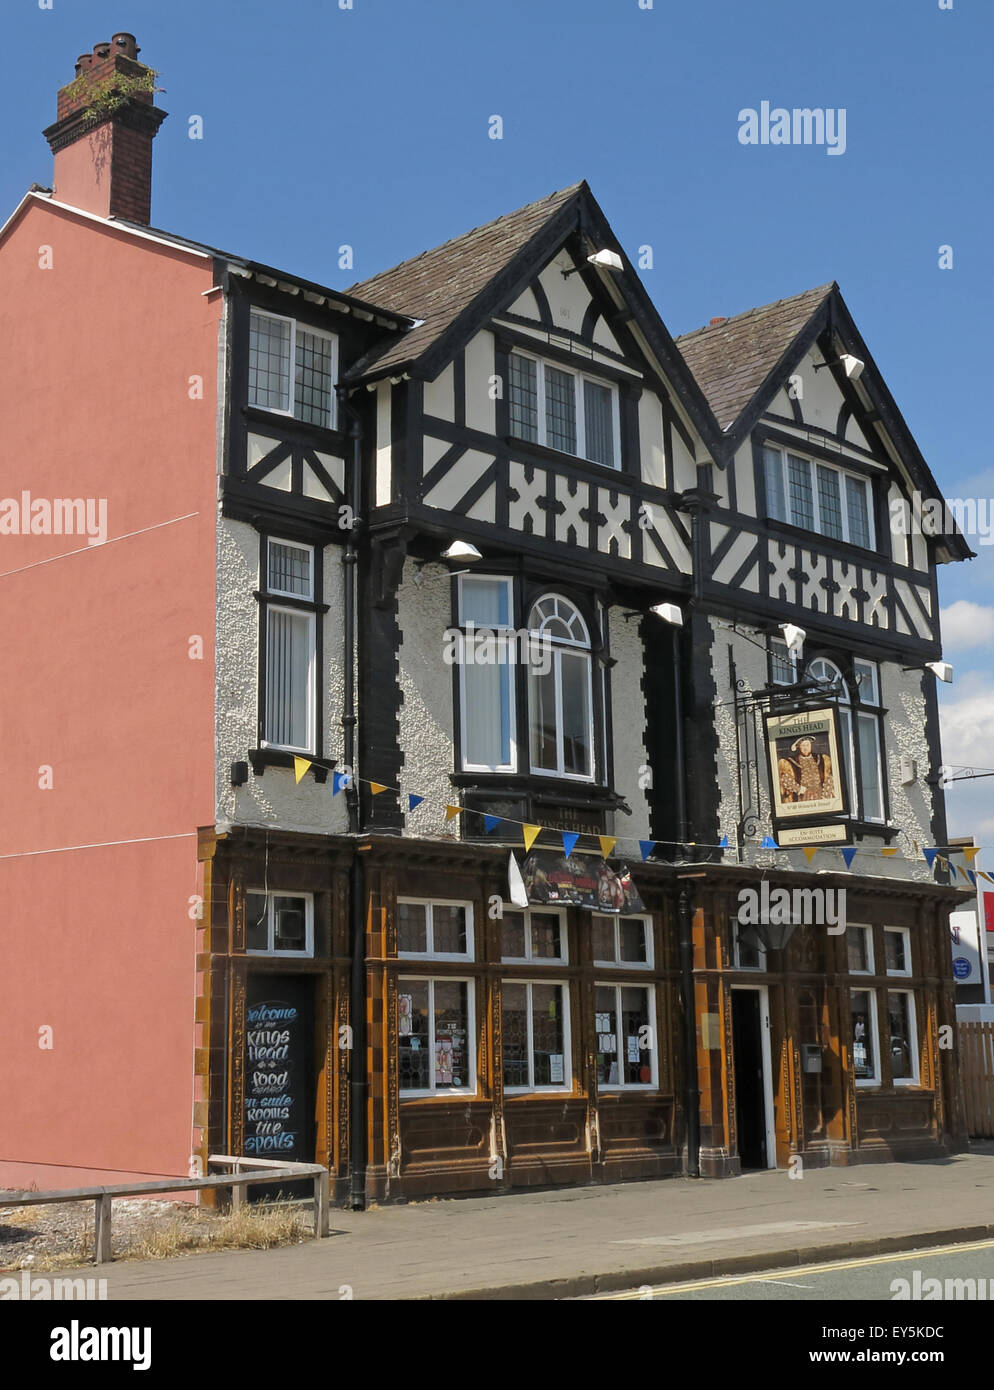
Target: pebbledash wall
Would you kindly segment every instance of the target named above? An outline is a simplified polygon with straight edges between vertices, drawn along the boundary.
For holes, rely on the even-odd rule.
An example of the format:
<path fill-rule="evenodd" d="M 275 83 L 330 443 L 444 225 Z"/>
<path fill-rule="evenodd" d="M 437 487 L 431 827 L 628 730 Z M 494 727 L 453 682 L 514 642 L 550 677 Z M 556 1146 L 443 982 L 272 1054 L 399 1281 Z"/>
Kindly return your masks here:
<path fill-rule="evenodd" d="M 5 495 L 106 499 L 107 541 L 94 547 L 78 536 L 0 536 L 0 599 L 5 613 L 0 712 L 6 747 L 0 814 L 0 887 L 4 904 L 3 979 L 0 1042 L 6 1076 L 0 1186 L 74 1186 L 85 1181 L 188 1174 L 193 1100 L 195 934 L 190 905 L 199 890 L 195 827 L 213 820 L 212 756 L 216 385 L 220 296 L 204 296 L 214 282 L 211 259 L 132 235 L 30 195 L 0 240 L 0 331 L 6 344 L 0 436 Z"/>

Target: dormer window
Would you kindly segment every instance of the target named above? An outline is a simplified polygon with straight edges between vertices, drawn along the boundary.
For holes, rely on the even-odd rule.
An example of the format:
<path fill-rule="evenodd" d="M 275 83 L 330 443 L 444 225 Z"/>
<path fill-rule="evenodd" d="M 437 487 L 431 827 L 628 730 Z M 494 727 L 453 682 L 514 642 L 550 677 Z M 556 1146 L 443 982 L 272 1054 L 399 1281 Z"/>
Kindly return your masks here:
<path fill-rule="evenodd" d="M 826 463 L 811 460 L 774 446 L 764 446 L 763 453 L 768 517 L 866 549 L 875 547 L 869 484 L 866 478 Z"/>
<path fill-rule="evenodd" d="M 248 404 L 327 428 L 335 428 L 336 418 L 337 339 L 334 335 L 299 323 L 295 320 L 252 309 L 250 320 Z"/>
<path fill-rule="evenodd" d="M 612 385 L 575 371 L 545 361 L 515 350 L 509 357 L 509 387 L 510 431 L 512 436 L 616 469 L 620 467 L 620 433 L 617 389 Z"/>

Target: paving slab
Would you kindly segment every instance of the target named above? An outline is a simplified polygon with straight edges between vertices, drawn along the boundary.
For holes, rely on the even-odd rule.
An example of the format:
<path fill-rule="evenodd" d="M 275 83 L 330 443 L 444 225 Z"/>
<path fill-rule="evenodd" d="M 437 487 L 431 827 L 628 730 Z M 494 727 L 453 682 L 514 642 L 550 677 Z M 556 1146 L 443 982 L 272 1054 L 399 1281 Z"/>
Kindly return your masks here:
<path fill-rule="evenodd" d="M 756 1173 L 721 1181 L 683 1178 L 384 1206 L 360 1213 L 333 1209 L 328 1239 L 266 1251 L 227 1251 L 155 1261 L 125 1261 L 63 1273 L 106 1276 L 110 1300 L 389 1300 L 423 1298 L 558 1298 L 665 1282 L 994 1237 L 994 1145 L 977 1145 L 970 1153 L 921 1162 L 806 1170 L 800 1180 L 783 1171 Z"/>

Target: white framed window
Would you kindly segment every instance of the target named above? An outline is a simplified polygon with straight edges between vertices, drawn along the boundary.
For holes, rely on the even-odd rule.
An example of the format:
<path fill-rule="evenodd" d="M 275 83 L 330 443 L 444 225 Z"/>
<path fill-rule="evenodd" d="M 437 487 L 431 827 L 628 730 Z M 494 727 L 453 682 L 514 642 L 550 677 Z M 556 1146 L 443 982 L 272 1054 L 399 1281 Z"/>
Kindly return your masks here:
<path fill-rule="evenodd" d="M 501 986 L 502 1069 L 505 1093 L 572 1090 L 570 1046 L 569 989 L 568 984 L 533 981 L 503 980 Z"/>
<path fill-rule="evenodd" d="M 459 623 L 465 635 L 463 658 L 459 663 L 462 769 L 470 771 L 515 771 L 518 765 L 515 732 L 515 673 L 513 635 L 513 579 L 476 575 L 458 578 Z M 494 640 L 485 640 L 490 633 Z"/>
<path fill-rule="evenodd" d="M 316 621 L 315 614 L 267 603 L 265 612 L 266 626 L 266 683 L 264 745 L 303 753 L 314 752 L 315 734 Z"/>
<path fill-rule="evenodd" d="M 399 1091 L 401 1098 L 441 1094 L 475 1094 L 477 1088 L 474 983 L 468 979 L 401 977 L 397 980 Z"/>
<path fill-rule="evenodd" d="M 594 776 L 593 759 L 594 744 L 591 643 L 586 624 L 576 607 L 561 595 L 546 594 L 533 603 L 528 622 L 529 637 L 537 640 L 547 661 L 529 665 L 528 682 L 531 770 L 535 773 L 592 781 Z"/>
<path fill-rule="evenodd" d="M 397 930 L 398 958 L 429 957 L 440 960 L 472 960 L 474 952 L 472 904 L 467 902 L 426 900 L 405 898 L 397 901 Z"/>
<path fill-rule="evenodd" d="M 871 494 L 869 479 L 831 464 L 803 457 L 777 446 L 767 444 L 763 449 L 767 512 L 770 518 L 867 549 L 875 549 Z"/>
<path fill-rule="evenodd" d="M 845 937 L 846 941 L 848 970 L 850 974 L 874 974 L 873 932 L 871 926 L 847 925 Z"/>
<path fill-rule="evenodd" d="M 769 641 L 770 661 L 770 684 L 791 685 L 796 683 L 798 678 L 797 669 L 797 655 L 791 652 L 786 642 L 772 637 Z"/>
<path fill-rule="evenodd" d="M 651 1089 L 658 1085 L 658 1064 L 654 990 L 649 985 L 597 982 L 595 986 L 595 1031 L 597 1038 L 596 1067 L 598 1085 L 602 1090 L 623 1089 Z"/>
<path fill-rule="evenodd" d="M 884 927 L 885 968 L 887 975 L 910 976 L 912 972 L 911 941 L 910 930 L 906 928 Z"/>
<path fill-rule="evenodd" d="M 852 1027 L 852 1064 L 856 1086 L 878 1085 L 880 1081 L 878 1033 L 876 992 L 871 989 L 850 991 Z"/>
<path fill-rule="evenodd" d="M 733 917 L 732 922 L 733 946 L 732 956 L 734 969 L 743 970 L 763 970 L 767 969 L 766 952 L 754 931 L 741 927 Z"/>
<path fill-rule="evenodd" d="M 888 990 L 887 1001 L 892 1082 L 896 1085 L 914 1085 L 919 1083 L 919 1057 L 914 993 L 909 990 Z"/>
<path fill-rule="evenodd" d="M 312 894 L 290 894 L 250 889 L 246 895 L 245 944 L 246 954 L 277 956 L 312 956 L 314 952 L 314 902 Z"/>
<path fill-rule="evenodd" d="M 621 457 L 618 394 L 616 386 L 575 370 L 548 362 L 515 349 L 509 357 L 509 399 L 510 431 L 513 436 L 616 469 L 620 468 Z"/>
<path fill-rule="evenodd" d="M 314 547 L 291 541 L 270 537 L 266 541 L 267 569 L 267 592 L 276 595 L 314 601 Z"/>
<path fill-rule="evenodd" d="M 840 668 L 828 658 L 818 657 L 807 663 L 806 674 L 815 680 L 836 683 L 842 746 L 850 795 L 850 817 L 884 824 L 884 770 L 882 748 L 881 714 L 871 707 L 879 705 L 879 676 L 876 664 L 861 659 L 853 662 L 857 698 L 854 702 Z"/>
<path fill-rule="evenodd" d="M 293 319 L 252 308 L 250 315 L 248 404 L 328 428 L 335 428 L 338 344 L 336 335 L 298 323 Z"/>
<path fill-rule="evenodd" d="M 591 936 L 592 956 L 595 965 L 651 969 L 653 964 L 653 938 L 651 917 L 593 914 L 591 920 Z"/>
<path fill-rule="evenodd" d="M 506 963 L 534 963 L 562 965 L 568 963 L 567 928 L 565 909 L 519 909 L 504 906 L 501 921 L 501 959 Z"/>

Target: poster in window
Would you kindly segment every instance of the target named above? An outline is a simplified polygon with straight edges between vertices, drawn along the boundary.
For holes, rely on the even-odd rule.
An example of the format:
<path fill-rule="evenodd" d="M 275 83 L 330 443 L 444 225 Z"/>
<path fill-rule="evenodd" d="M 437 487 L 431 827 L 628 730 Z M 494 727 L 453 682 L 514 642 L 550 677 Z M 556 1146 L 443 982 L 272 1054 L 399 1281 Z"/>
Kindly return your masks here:
<path fill-rule="evenodd" d="M 413 996 L 409 993 L 398 993 L 398 1031 L 401 1036 L 407 1036 L 411 1034 L 412 1030 L 413 1004 Z"/>
<path fill-rule="evenodd" d="M 453 1085 L 453 1039 L 449 1037 L 437 1036 L 435 1043 L 435 1081 L 437 1085 Z"/>
<path fill-rule="evenodd" d="M 549 1054 L 550 1084 L 562 1084 L 564 1080 L 564 1058 L 562 1054 Z"/>
<path fill-rule="evenodd" d="M 817 709 L 765 715 L 765 733 L 769 762 L 774 820 L 783 821 L 821 815 L 834 815 L 846 812 L 845 782 L 839 759 L 839 727 L 837 710 L 830 705 Z"/>

